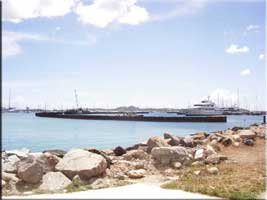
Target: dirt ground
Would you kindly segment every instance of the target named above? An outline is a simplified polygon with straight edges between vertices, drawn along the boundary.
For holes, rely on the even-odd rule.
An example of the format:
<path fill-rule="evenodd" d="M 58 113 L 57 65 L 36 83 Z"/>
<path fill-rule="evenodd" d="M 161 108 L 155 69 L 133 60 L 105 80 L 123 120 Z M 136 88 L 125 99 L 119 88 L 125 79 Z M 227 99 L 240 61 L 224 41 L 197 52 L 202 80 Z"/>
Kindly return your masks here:
<path fill-rule="evenodd" d="M 219 170 L 219 175 L 199 176 L 194 175 L 194 171 L 204 169 L 208 166 L 192 168 L 186 173 L 179 172 L 179 180 L 170 184 L 164 185 L 163 188 L 176 189 L 181 189 L 187 191 L 201 193 L 224 198 L 235 199 L 249 199 L 262 198 L 262 196 L 266 190 L 266 140 L 257 138 L 253 146 L 249 146 L 242 144 L 238 147 L 231 146 L 229 147 L 225 147 L 221 146 L 221 150 L 219 153 L 228 157 L 228 160 L 224 161 L 214 166 Z"/>
<path fill-rule="evenodd" d="M 242 144 L 238 147 L 232 147 L 234 146 L 228 147 L 223 147 L 221 148 L 221 152 L 228 157 L 229 160 L 233 160 L 237 162 L 238 164 L 255 165 L 259 165 L 263 166 L 265 165 L 266 157 L 266 144 L 265 140 L 257 138 L 255 142 L 254 146 L 248 146 L 241 143 Z"/>

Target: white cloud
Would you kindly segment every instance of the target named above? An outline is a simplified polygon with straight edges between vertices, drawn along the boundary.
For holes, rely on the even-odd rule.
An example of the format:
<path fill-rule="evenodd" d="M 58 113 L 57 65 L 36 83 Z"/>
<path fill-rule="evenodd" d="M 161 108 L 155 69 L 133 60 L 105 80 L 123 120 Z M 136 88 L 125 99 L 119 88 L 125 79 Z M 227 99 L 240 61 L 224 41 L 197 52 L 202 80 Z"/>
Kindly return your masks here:
<path fill-rule="evenodd" d="M 242 76 L 249 76 L 251 74 L 251 70 L 248 68 L 245 69 L 240 72 L 241 77 Z"/>
<path fill-rule="evenodd" d="M 22 53 L 23 49 L 20 43 L 20 42 L 29 40 L 38 41 L 54 42 L 55 43 L 70 45 L 91 45 L 95 43 L 96 43 L 96 37 L 92 35 L 88 35 L 88 37 L 84 40 L 79 41 L 73 40 L 67 40 L 59 39 L 42 35 L 27 33 L 16 32 L 8 31 L 4 31 L 2 35 L 3 46 L 2 51 L 3 58 L 5 59 L 11 56 L 14 56 Z"/>
<path fill-rule="evenodd" d="M 9 31 L 4 31 L 2 36 L 3 42 L 2 54 L 4 59 L 10 56 L 13 56 L 22 53 L 22 48 L 20 44 L 18 43 L 24 40 L 45 40 L 47 39 L 38 35 L 22 33 L 11 32 Z"/>
<path fill-rule="evenodd" d="M 249 52 L 249 48 L 247 46 L 239 47 L 238 45 L 232 44 L 227 48 L 226 47 L 225 52 L 230 54 L 245 53 Z"/>
<path fill-rule="evenodd" d="M 3 0 L 3 19 L 4 21 L 8 21 L 16 23 L 18 23 L 24 20 L 39 17 L 48 17 L 48 18 L 52 17 L 63 16 L 71 12 L 72 9 L 75 5 L 76 0 L 27 0 L 27 2 L 20 0 Z"/>
<path fill-rule="evenodd" d="M 149 14 L 145 8 L 135 5 L 137 0 L 94 0 L 92 5 L 85 5 L 80 2 L 75 10 L 76 14 L 79 16 L 79 20 L 86 24 L 90 24 L 98 27 L 103 28 L 113 23 L 125 24 L 136 25 L 143 23 L 149 20 Z"/>
<path fill-rule="evenodd" d="M 145 7 L 137 5 L 137 1 L 143 2 L 140 0 L 92 0 L 90 4 L 86 4 L 80 0 L 27 0 L 27 3 L 21 0 L 3 0 L 3 20 L 15 23 L 18 23 L 28 19 L 43 17 L 49 18 L 63 16 L 69 13 L 76 13 L 80 21 L 86 24 L 90 24 L 100 28 L 104 28 L 113 23 L 121 24 L 136 25 L 149 21 L 170 19 L 171 18 L 182 15 L 193 14 L 202 9 L 208 0 L 159 0 L 154 1 L 150 0 L 149 1 L 143 0 L 147 3 L 156 3 L 158 2 L 166 4 L 170 3 L 173 4 L 172 9 L 169 11 L 161 13 L 149 13 Z"/>
<path fill-rule="evenodd" d="M 260 31 L 260 26 L 258 25 L 248 25 L 243 33 L 243 36 L 248 36 L 249 33 L 259 33 Z"/>
<path fill-rule="evenodd" d="M 229 90 L 225 89 L 222 89 L 218 88 L 210 93 L 210 99 L 218 104 L 220 104 L 219 106 L 223 106 L 221 104 L 224 103 L 224 107 L 226 105 L 232 105 L 237 104 L 238 97 L 237 92 L 233 92 Z"/>
<path fill-rule="evenodd" d="M 265 56 L 264 54 L 260 54 L 259 56 L 259 60 L 264 60 Z"/>
<path fill-rule="evenodd" d="M 175 0 L 171 0 L 167 1 L 168 0 L 162 0 L 164 1 L 159 1 L 157 2 L 166 3 L 175 3 L 176 6 L 172 6 L 175 7 L 171 10 L 165 13 L 160 14 L 156 14 L 151 17 L 151 20 L 159 21 L 160 20 L 165 20 L 173 18 L 173 17 L 187 15 L 194 14 L 203 8 L 204 8 L 207 2 L 207 0 L 178 0 L 180 1 Z M 152 0 L 147 1 L 148 2 Z"/>
<path fill-rule="evenodd" d="M 59 26 L 57 26 L 56 29 L 56 31 L 60 31 L 62 28 Z"/>
<path fill-rule="evenodd" d="M 246 27 L 246 30 L 249 31 L 257 31 L 255 32 L 259 31 L 260 27 L 259 25 L 250 25 Z"/>

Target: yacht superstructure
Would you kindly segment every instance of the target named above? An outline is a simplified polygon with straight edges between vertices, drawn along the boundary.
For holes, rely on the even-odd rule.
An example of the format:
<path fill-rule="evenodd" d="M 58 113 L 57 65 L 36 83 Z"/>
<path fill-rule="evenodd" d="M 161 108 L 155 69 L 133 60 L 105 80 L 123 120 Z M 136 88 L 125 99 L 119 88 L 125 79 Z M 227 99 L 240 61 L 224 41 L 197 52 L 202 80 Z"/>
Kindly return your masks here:
<path fill-rule="evenodd" d="M 215 103 L 210 100 L 209 101 L 209 97 L 207 100 L 203 100 L 199 103 L 198 104 L 194 104 L 193 108 L 188 109 L 186 113 L 187 116 L 203 116 L 218 115 L 222 115 L 223 113 L 223 112 L 220 108 L 216 107 Z"/>

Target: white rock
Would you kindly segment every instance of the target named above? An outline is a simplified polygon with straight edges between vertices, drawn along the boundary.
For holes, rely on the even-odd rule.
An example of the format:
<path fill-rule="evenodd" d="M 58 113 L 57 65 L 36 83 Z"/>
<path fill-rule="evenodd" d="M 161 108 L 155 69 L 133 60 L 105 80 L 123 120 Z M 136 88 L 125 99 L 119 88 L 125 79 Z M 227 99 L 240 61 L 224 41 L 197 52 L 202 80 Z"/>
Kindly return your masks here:
<path fill-rule="evenodd" d="M 148 147 L 147 151 L 150 153 L 154 147 L 165 147 L 170 146 L 164 139 L 158 136 L 156 136 L 149 138 L 149 140 L 147 142 Z"/>
<path fill-rule="evenodd" d="M 219 173 L 219 172 L 218 168 L 214 167 L 209 168 L 207 169 L 210 174 L 214 174 L 215 175 Z"/>
<path fill-rule="evenodd" d="M 233 145 L 235 147 L 239 147 L 240 145 L 240 143 L 238 142 L 234 142 Z"/>
<path fill-rule="evenodd" d="M 28 156 L 30 152 L 30 150 L 25 148 L 21 148 L 23 149 L 15 150 L 10 150 L 6 151 L 6 153 L 8 156 L 11 155 L 15 155 L 21 158 L 23 158 L 28 157 Z"/>
<path fill-rule="evenodd" d="M 238 135 L 233 135 L 233 140 L 236 142 L 240 142 L 241 140 L 240 136 Z"/>
<path fill-rule="evenodd" d="M 71 184 L 72 183 L 65 175 L 60 172 L 49 172 L 43 176 L 43 181 L 39 188 L 40 190 L 49 191 L 56 191 L 61 190 L 65 188 Z"/>
<path fill-rule="evenodd" d="M 245 138 L 249 139 L 253 139 L 257 136 L 256 135 L 253 131 L 249 130 L 240 130 L 239 129 L 238 134 L 240 137 L 240 138 L 245 139 Z"/>
<path fill-rule="evenodd" d="M 167 165 L 173 162 L 179 162 L 183 163 L 188 158 L 188 153 L 186 149 L 187 148 L 176 146 L 178 147 L 174 147 L 157 147 L 153 148 L 151 153 L 154 160 L 159 163 L 165 165 Z"/>
<path fill-rule="evenodd" d="M 194 171 L 194 174 L 198 176 L 200 174 L 200 170 L 196 170 L 198 171 Z"/>
<path fill-rule="evenodd" d="M 57 171 L 61 171 L 63 173 L 68 177 L 71 179 L 76 175 L 78 174 L 82 179 L 88 179 L 94 176 L 96 176 L 100 175 L 105 171 L 107 167 L 107 163 L 103 156 L 93 153 L 80 149 L 72 149 L 64 156 L 55 167 Z"/>
<path fill-rule="evenodd" d="M 6 183 L 3 179 L 1 182 L 3 188 L 6 184 Z"/>
<path fill-rule="evenodd" d="M 3 166 L 2 170 L 6 172 L 12 173 L 16 173 L 17 172 L 17 168 L 16 163 L 21 160 L 15 155 L 12 155 L 10 156 L 3 162 L 2 163 L 2 168 Z"/>
<path fill-rule="evenodd" d="M 204 149 L 199 149 L 197 150 L 196 150 L 194 158 L 196 160 L 201 160 L 205 158 Z"/>
<path fill-rule="evenodd" d="M 147 171 L 143 169 L 139 169 L 137 170 L 132 170 L 127 173 L 128 177 L 131 178 L 135 178 L 133 179 L 140 178 L 141 178 L 145 176 L 146 172 Z"/>
<path fill-rule="evenodd" d="M 180 169 L 182 166 L 183 165 L 179 162 L 175 162 L 174 161 L 173 166 L 175 169 Z"/>
<path fill-rule="evenodd" d="M 13 181 L 16 182 L 20 180 L 15 176 L 17 175 L 10 173 L 2 172 L 2 179 L 5 181 L 10 182 L 8 181 Z"/>

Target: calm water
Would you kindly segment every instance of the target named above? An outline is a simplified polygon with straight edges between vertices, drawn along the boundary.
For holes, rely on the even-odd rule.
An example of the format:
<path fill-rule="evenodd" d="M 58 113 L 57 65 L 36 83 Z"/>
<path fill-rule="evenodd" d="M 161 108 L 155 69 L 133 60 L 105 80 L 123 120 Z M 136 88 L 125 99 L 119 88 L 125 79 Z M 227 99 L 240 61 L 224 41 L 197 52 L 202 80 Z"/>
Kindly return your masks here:
<path fill-rule="evenodd" d="M 55 149 L 53 148 L 68 150 L 77 147 L 94 147 L 100 149 L 114 148 L 116 146 L 120 145 L 126 147 L 136 143 L 141 142 L 147 139 L 151 136 L 158 135 L 162 136 L 164 132 L 169 132 L 181 136 L 200 131 L 205 131 L 209 132 L 219 130 L 223 130 L 235 126 L 246 126 L 255 123 L 261 123 L 264 117 L 260 116 L 228 116 L 228 123 L 175 123 L 143 122 L 117 121 L 83 120 L 61 119 L 41 118 L 37 117 L 32 113 L 2 113 L 2 143 L 3 149 L 7 150 L 21 148 L 25 147 L 31 149 L 33 152 L 38 151 L 42 151 L 46 149 Z"/>

